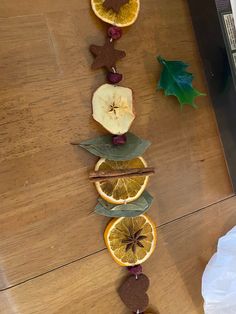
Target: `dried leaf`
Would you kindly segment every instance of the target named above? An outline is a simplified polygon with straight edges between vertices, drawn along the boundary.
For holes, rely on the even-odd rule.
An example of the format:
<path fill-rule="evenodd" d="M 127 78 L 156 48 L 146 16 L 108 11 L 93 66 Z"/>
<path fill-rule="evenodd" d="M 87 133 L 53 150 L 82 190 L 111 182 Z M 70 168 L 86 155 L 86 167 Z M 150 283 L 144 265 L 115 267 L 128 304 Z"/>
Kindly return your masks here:
<path fill-rule="evenodd" d="M 150 207 L 152 203 L 153 199 L 153 198 L 147 191 L 143 191 L 145 192 L 135 201 L 127 204 L 117 205 L 112 204 L 108 203 L 104 200 L 101 198 L 98 199 L 98 203 L 95 209 L 95 211 L 97 214 L 109 217 L 135 217 L 140 215 L 146 212 Z"/>
<path fill-rule="evenodd" d="M 105 158 L 109 160 L 122 161 L 130 160 L 139 156 L 141 156 L 150 145 L 151 143 L 148 141 L 144 140 L 129 132 L 127 135 L 127 142 L 123 145 L 113 145 L 112 140 L 112 136 L 108 135 L 100 136 L 96 138 L 79 143 L 80 146 L 96 156 Z"/>

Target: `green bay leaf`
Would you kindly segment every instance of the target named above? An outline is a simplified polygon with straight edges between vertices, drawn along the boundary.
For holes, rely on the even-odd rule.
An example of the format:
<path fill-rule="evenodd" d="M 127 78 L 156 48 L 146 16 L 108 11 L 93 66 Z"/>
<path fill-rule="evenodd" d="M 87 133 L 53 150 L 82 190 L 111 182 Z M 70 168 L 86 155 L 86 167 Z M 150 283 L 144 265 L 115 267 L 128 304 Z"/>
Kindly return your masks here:
<path fill-rule="evenodd" d="M 139 156 L 141 156 L 150 145 L 151 143 L 138 137 L 132 133 L 128 132 L 127 135 L 127 142 L 123 145 L 113 145 L 112 140 L 112 135 L 106 135 L 100 136 L 96 138 L 81 142 L 79 145 L 88 151 L 96 156 L 105 158 L 109 160 L 122 161 L 130 160 Z"/>
<path fill-rule="evenodd" d="M 186 71 L 188 64 L 181 61 L 168 61 L 159 56 L 157 59 L 162 66 L 163 64 L 163 69 L 161 75 L 161 77 L 158 83 L 158 89 L 163 89 L 166 96 L 176 96 L 182 109 L 184 105 L 189 105 L 196 109 L 197 105 L 195 103 L 195 98 L 198 96 L 205 96 L 205 94 L 201 93 L 195 89 L 192 85 L 193 78 L 193 74 Z"/>
<path fill-rule="evenodd" d="M 100 215 L 102 215 L 108 217 L 135 217 L 140 215 L 146 212 L 150 207 L 153 201 L 153 197 L 146 191 L 144 191 L 142 195 L 136 200 L 133 202 L 126 204 L 116 205 L 108 203 L 104 200 L 101 198 L 98 199 L 98 203 L 95 208 L 95 212 Z"/>

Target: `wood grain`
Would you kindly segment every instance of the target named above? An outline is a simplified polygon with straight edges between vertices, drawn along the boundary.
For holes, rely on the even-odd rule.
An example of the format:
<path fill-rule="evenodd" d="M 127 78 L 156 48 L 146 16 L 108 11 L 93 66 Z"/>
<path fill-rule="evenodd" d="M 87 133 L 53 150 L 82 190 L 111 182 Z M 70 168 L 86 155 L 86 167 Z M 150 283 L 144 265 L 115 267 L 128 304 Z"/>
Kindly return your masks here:
<path fill-rule="evenodd" d="M 203 314 L 201 291 L 201 278 L 207 262 L 215 251 L 218 238 L 224 234 L 236 224 L 236 198 L 234 197 L 223 202 L 209 207 L 204 210 L 193 214 L 166 225 L 158 229 L 159 240 L 157 249 L 152 257 L 144 265 L 144 270 L 151 280 L 149 292 L 151 307 L 161 314 Z M 126 314 L 130 313 L 121 302 L 116 291 L 128 272 L 116 265 L 106 250 L 66 266 L 25 283 L 0 293 L 1 314 L 35 314 L 48 313 L 52 314 L 97 313 L 109 313 Z"/>
<path fill-rule="evenodd" d="M 87 8 L 90 0 L 81 1 L 75 0 L 67 0 L 69 1 L 61 0 L 41 0 L 36 2 L 33 0 L 21 0 L 20 5 L 16 5 L 19 3 L 15 0 L 1 0 L 0 5 L 0 17 L 7 18 L 5 17 L 20 16 L 42 14 L 47 12 L 62 11 L 72 11 Z"/>
<path fill-rule="evenodd" d="M 1 62 L 0 95 L 1 99 L 0 118 L 0 289 L 6 288 L 98 251 L 104 248 L 102 234 L 108 219 L 93 214 L 97 194 L 94 187 L 88 180 L 88 173 L 94 166 L 96 159 L 84 151 L 71 146 L 69 142 L 85 140 L 106 132 L 91 118 L 91 95 L 94 89 L 104 82 L 103 71 L 91 72 L 90 66 L 93 59 L 88 50 L 90 44 L 101 44 L 104 40 L 105 26 L 91 12 L 88 1 L 22 1 L 20 6 L 15 0 L 0 0 L 0 56 Z M 181 113 L 174 98 L 165 98 L 161 92 L 156 92 L 156 82 L 161 70 L 156 60 L 158 53 L 170 59 L 181 59 L 191 64 L 191 71 L 196 75 L 195 86 L 203 92 L 207 92 L 186 1 L 166 1 L 144 0 L 137 23 L 127 30 L 117 46 L 126 50 L 127 56 L 118 66 L 125 77 L 123 84 L 132 88 L 135 92 L 137 117 L 131 131 L 144 138 L 151 140 L 153 144 L 144 156 L 148 163 L 157 169 L 157 175 L 152 178 L 148 189 L 156 199 L 149 214 L 161 225 L 232 195 L 232 190 L 225 163 L 212 108 L 208 97 L 199 98 L 199 111 L 188 107 Z"/>

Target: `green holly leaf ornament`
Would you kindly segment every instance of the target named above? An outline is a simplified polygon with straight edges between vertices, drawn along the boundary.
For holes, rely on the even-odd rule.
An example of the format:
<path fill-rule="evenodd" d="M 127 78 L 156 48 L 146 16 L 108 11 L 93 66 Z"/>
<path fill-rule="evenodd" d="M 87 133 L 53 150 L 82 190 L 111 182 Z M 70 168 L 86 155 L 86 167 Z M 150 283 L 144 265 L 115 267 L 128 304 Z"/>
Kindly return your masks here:
<path fill-rule="evenodd" d="M 181 61 L 168 61 L 159 56 L 157 59 L 162 66 L 163 64 L 163 69 L 160 80 L 158 83 L 158 89 L 163 89 L 166 96 L 175 96 L 178 100 L 182 109 L 184 105 L 189 105 L 196 109 L 198 107 L 195 103 L 195 98 L 198 96 L 206 96 L 202 93 L 193 88 L 192 84 L 193 78 L 193 74 L 186 71 L 188 64 Z"/>

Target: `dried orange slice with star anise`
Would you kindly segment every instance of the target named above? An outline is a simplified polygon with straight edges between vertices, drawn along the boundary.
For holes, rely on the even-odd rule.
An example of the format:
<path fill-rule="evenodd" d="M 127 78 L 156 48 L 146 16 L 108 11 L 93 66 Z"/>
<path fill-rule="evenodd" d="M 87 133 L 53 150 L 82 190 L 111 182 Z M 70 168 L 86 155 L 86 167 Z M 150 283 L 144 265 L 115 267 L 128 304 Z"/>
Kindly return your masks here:
<path fill-rule="evenodd" d="M 137 19 L 140 8 L 140 0 L 130 0 L 125 3 L 119 8 L 118 12 L 115 10 L 110 9 L 105 5 L 107 0 L 91 0 L 91 5 L 94 12 L 100 19 L 107 23 L 121 27 L 125 27 L 130 25 L 134 23 Z"/>
<path fill-rule="evenodd" d="M 156 231 L 156 227 L 152 220 L 146 215 L 140 215 L 140 216 L 131 218 L 123 217 L 116 219 L 111 220 L 106 229 L 104 235 L 104 237 L 107 247 L 111 254 L 113 258 L 119 265 L 124 266 L 132 266 L 140 264 L 146 261 L 150 257 L 154 250 L 156 246 L 157 235 Z"/>

